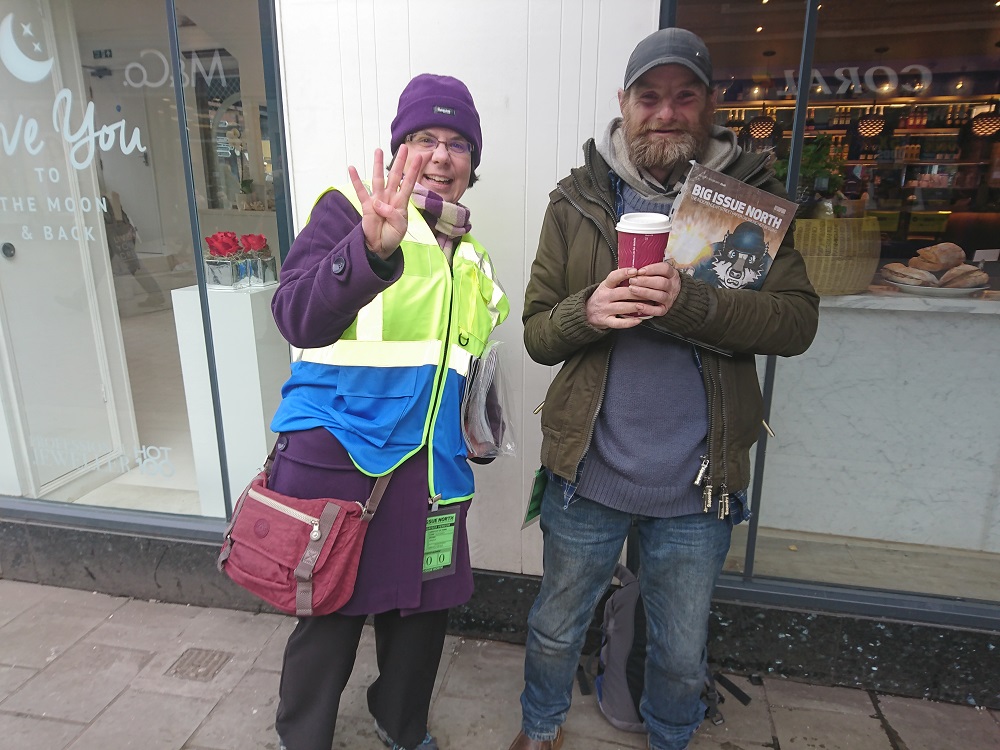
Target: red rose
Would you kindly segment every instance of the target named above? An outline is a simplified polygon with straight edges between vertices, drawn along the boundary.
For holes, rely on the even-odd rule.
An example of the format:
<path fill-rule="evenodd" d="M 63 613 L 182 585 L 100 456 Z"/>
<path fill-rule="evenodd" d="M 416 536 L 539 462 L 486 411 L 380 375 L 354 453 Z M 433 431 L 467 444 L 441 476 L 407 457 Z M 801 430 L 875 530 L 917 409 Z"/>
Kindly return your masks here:
<path fill-rule="evenodd" d="M 226 232 L 218 232 L 209 237 L 204 238 L 209 248 L 210 255 L 224 257 L 237 254 L 241 251 L 240 245 L 235 232 L 228 231 Z"/>
<path fill-rule="evenodd" d="M 244 250 L 248 252 L 255 252 L 260 253 L 269 250 L 267 239 L 263 234 L 247 234 L 240 236 L 239 240 Z"/>

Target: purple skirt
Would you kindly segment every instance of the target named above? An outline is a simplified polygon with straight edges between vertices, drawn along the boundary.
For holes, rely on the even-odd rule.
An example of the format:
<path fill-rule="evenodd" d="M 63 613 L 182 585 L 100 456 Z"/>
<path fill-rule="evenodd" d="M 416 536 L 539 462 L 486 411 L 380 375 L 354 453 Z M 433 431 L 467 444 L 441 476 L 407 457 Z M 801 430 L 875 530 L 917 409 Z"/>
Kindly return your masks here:
<path fill-rule="evenodd" d="M 456 531 L 456 571 L 450 575 L 423 581 L 422 568 L 426 525 L 429 507 L 427 451 L 423 449 L 396 469 L 366 533 L 353 597 L 338 612 L 347 615 L 375 614 L 398 609 L 403 615 L 445 609 L 465 603 L 471 597 L 473 586 L 466 522 L 469 501 L 452 505 L 458 512 Z M 369 496 L 376 480 L 358 471 L 340 442 L 325 427 L 281 434 L 278 438 L 269 483 L 270 488 L 283 494 L 304 499 L 329 497 L 364 502 Z"/>

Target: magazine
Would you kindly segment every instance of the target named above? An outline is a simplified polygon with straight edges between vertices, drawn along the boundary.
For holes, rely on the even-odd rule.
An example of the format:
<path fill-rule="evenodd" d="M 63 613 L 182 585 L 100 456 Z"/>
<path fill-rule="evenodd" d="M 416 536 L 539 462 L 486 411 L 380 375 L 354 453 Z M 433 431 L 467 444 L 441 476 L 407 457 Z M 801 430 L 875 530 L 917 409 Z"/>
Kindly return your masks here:
<path fill-rule="evenodd" d="M 671 212 L 672 226 L 665 256 L 680 270 L 715 286 L 733 289 L 760 289 L 771 263 L 795 216 L 797 204 L 698 164 L 693 165 Z"/>

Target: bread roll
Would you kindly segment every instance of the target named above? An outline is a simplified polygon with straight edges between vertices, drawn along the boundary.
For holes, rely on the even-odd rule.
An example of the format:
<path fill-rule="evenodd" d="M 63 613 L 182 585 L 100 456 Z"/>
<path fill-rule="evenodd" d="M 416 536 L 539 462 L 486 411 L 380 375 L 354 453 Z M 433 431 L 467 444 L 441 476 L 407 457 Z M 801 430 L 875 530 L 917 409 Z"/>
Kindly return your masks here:
<path fill-rule="evenodd" d="M 940 287 L 957 288 L 966 288 L 983 287 L 989 285 L 989 275 L 975 266 L 966 264 L 962 264 L 947 271 L 942 277 L 940 281 Z"/>
<path fill-rule="evenodd" d="M 911 267 L 900 263 L 891 263 L 884 266 L 881 270 L 882 277 L 887 280 L 897 283 L 921 286 L 936 287 L 939 283 L 937 277 L 928 271 Z"/>
<path fill-rule="evenodd" d="M 942 263 L 929 261 L 918 255 L 908 260 L 908 265 L 913 268 L 935 272 L 939 272 L 949 267 Z"/>
<path fill-rule="evenodd" d="M 945 270 L 959 265 L 965 262 L 966 258 L 964 250 L 956 244 L 949 242 L 942 242 L 942 243 L 919 249 L 917 252 L 920 257 L 931 263 L 941 264 L 941 268 L 933 270 Z"/>

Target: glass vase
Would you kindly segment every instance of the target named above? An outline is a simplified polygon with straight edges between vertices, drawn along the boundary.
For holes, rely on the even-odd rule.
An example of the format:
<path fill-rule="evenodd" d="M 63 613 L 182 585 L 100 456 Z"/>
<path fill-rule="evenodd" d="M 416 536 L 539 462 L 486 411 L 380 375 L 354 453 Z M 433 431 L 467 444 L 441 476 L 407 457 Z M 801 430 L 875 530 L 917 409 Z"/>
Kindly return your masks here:
<path fill-rule="evenodd" d="M 272 256 L 251 258 L 248 262 L 250 265 L 250 286 L 254 287 L 267 286 L 278 283 L 276 259 Z"/>
<path fill-rule="evenodd" d="M 242 289 L 250 286 L 250 278 L 251 274 L 250 263 L 248 259 L 239 260 L 212 257 L 204 259 L 204 267 L 207 286 L 218 289 Z"/>

